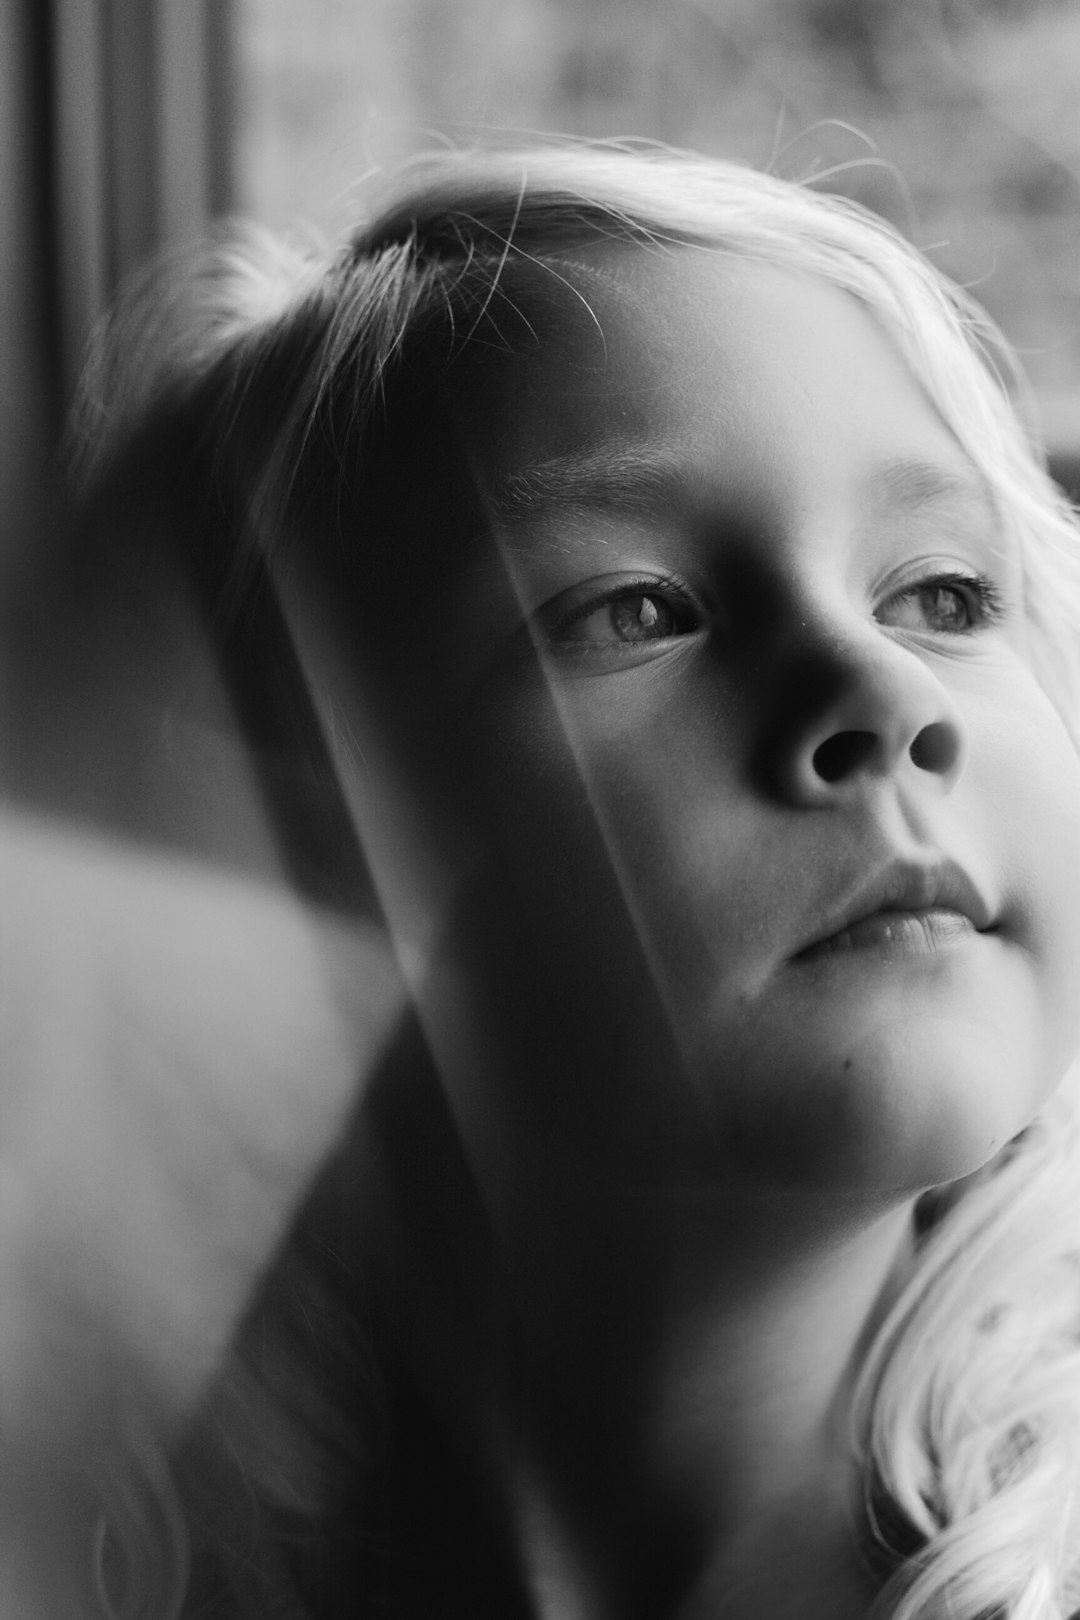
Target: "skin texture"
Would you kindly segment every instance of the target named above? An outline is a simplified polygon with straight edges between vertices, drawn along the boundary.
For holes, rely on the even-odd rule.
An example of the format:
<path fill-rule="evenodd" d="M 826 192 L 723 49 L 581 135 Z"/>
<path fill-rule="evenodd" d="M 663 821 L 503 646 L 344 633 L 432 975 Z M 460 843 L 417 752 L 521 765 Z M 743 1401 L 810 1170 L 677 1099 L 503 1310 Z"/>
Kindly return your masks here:
<path fill-rule="evenodd" d="M 1080 772 L 1063 726 L 1025 664 L 1018 559 L 988 496 L 875 321 L 844 293 L 776 269 L 685 252 L 665 256 L 608 249 L 591 254 L 597 274 L 578 277 L 589 307 L 565 294 L 562 320 L 458 402 L 460 434 L 494 532 L 454 614 L 476 663 L 464 717 L 507 856 L 546 954 L 567 957 L 566 985 L 589 980 L 592 1025 L 607 1016 L 592 994 L 597 963 L 620 958 L 629 919 L 666 1021 L 666 1046 L 727 1178 L 912 1191 L 974 1170 L 1025 1124 L 1052 1088 L 1075 1046 Z M 896 862 L 929 867 L 955 862 L 980 897 L 974 928 L 943 923 L 929 949 L 889 928 L 863 948 L 795 959 L 863 895 Z M 935 597 L 915 588 L 948 575 L 986 577 L 1001 600 L 997 623 L 952 585 Z M 633 1052 L 633 1004 L 615 991 L 612 1049 Z M 630 584 L 623 602 L 582 611 L 611 587 Z"/>
<path fill-rule="evenodd" d="M 1062 724 L 1026 664 L 1019 556 L 988 494 L 875 320 L 844 292 L 776 268 L 687 250 L 649 252 L 607 244 L 504 290 L 504 341 L 476 343 L 417 411 L 424 477 L 398 482 L 394 542 L 364 575 L 366 651 L 412 755 L 402 802 L 425 806 L 444 870 L 465 872 L 417 996 L 452 1123 L 494 1247 L 482 1267 L 448 1241 L 450 1203 L 417 1167 L 418 1103 L 388 1096 L 380 1125 L 413 1244 L 383 1260 L 390 1292 L 406 1264 L 414 1285 L 397 1321 L 434 1410 L 496 1496 L 520 1505 L 516 1554 L 547 1590 L 550 1614 L 846 1620 L 871 1601 L 851 1540 L 854 1479 L 841 1436 L 845 1381 L 906 1252 L 915 1196 L 983 1165 L 1037 1112 L 1076 1049 L 1080 898 L 1080 770 Z"/>

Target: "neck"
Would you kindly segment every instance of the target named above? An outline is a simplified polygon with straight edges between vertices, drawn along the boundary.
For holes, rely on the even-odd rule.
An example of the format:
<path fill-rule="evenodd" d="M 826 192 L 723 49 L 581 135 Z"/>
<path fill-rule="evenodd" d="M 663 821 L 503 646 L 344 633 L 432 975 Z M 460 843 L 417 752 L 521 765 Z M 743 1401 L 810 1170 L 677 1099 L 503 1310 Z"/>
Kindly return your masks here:
<path fill-rule="evenodd" d="M 792 1614 L 811 1614 L 807 1582 L 825 1583 L 824 1612 L 842 1614 L 835 1591 L 845 1550 L 849 1574 L 857 1567 L 851 1534 L 853 1480 L 844 1435 L 846 1381 L 886 1296 L 910 1227 L 910 1208 L 851 1208 L 838 1218 L 835 1202 L 795 1197 L 738 1200 L 702 1194 L 664 1203 L 645 1200 L 617 1216 L 596 1196 L 568 1200 L 563 1219 L 532 1233 L 518 1273 L 531 1279 L 521 1310 L 528 1355 L 515 1402 L 531 1437 L 524 1498 L 525 1538 L 559 1592 L 552 1614 L 697 1615 L 787 1614 L 781 1589 L 790 1588 Z"/>
<path fill-rule="evenodd" d="M 482 1544 L 505 1550 L 504 1570 L 523 1563 L 538 1594 L 529 1612 L 546 1620 L 815 1620 L 846 1620 L 869 1609 L 852 1537 L 854 1478 L 844 1433 L 848 1380 L 890 1291 L 911 1231 L 911 1203 L 880 1205 L 813 1194 L 647 1193 L 552 1173 L 542 1153 L 504 1180 L 501 1200 L 483 1201 L 447 1117 L 432 1110 L 429 1131 L 408 1135 L 409 1151 L 373 1156 L 365 1182 L 373 1211 L 350 1228 L 367 1236 L 360 1269 L 374 1284 L 450 1459 L 456 1455 L 470 1490 L 437 1486 L 429 1522 L 442 1525 L 453 1507 L 462 1522 L 438 1553 L 441 1568 L 464 1535 L 475 1500 Z M 383 1100 L 415 1118 L 417 1097 L 397 1083 Z M 408 1466 L 408 1489 L 424 1495 L 425 1469 Z"/>

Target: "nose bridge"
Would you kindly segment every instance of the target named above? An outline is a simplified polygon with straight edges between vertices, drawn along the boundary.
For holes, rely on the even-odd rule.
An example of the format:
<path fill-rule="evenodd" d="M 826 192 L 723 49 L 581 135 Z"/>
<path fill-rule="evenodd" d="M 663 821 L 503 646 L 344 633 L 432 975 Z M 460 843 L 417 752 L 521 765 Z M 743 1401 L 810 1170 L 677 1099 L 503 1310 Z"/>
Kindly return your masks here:
<path fill-rule="evenodd" d="M 774 700 L 761 757 L 774 784 L 787 799 L 812 806 L 828 803 L 848 793 L 853 784 L 900 775 L 930 778 L 949 788 L 961 773 L 966 750 L 963 724 L 946 688 L 919 654 L 865 615 L 851 611 L 827 613 L 808 605 L 778 651 L 772 682 Z"/>

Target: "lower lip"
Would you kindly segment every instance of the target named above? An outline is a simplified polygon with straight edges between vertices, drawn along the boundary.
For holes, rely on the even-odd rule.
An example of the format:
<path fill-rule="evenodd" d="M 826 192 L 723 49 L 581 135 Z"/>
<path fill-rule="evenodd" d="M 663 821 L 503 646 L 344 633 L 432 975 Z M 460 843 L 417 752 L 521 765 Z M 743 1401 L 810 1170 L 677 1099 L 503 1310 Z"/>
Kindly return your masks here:
<path fill-rule="evenodd" d="M 974 937 L 978 931 L 966 915 L 948 908 L 914 912 L 884 911 L 855 922 L 847 928 L 799 953 L 797 961 L 811 961 L 863 952 L 873 952 L 892 957 L 923 957 L 936 955 L 964 943 Z"/>

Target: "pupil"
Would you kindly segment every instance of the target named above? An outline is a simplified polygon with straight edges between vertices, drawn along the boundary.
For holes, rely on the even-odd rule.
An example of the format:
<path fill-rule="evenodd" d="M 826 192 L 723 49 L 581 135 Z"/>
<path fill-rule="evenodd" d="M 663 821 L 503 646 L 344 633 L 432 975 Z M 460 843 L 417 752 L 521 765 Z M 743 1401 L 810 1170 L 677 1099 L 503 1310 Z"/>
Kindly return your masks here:
<path fill-rule="evenodd" d="M 962 603 L 956 591 L 943 587 L 938 587 L 933 594 L 932 608 L 939 618 L 950 623 L 954 624 L 963 618 Z"/>
<path fill-rule="evenodd" d="M 616 600 L 611 607 L 611 621 L 615 634 L 623 641 L 632 642 L 662 638 L 671 633 L 670 612 L 662 601 L 643 593 L 638 593 Z"/>

